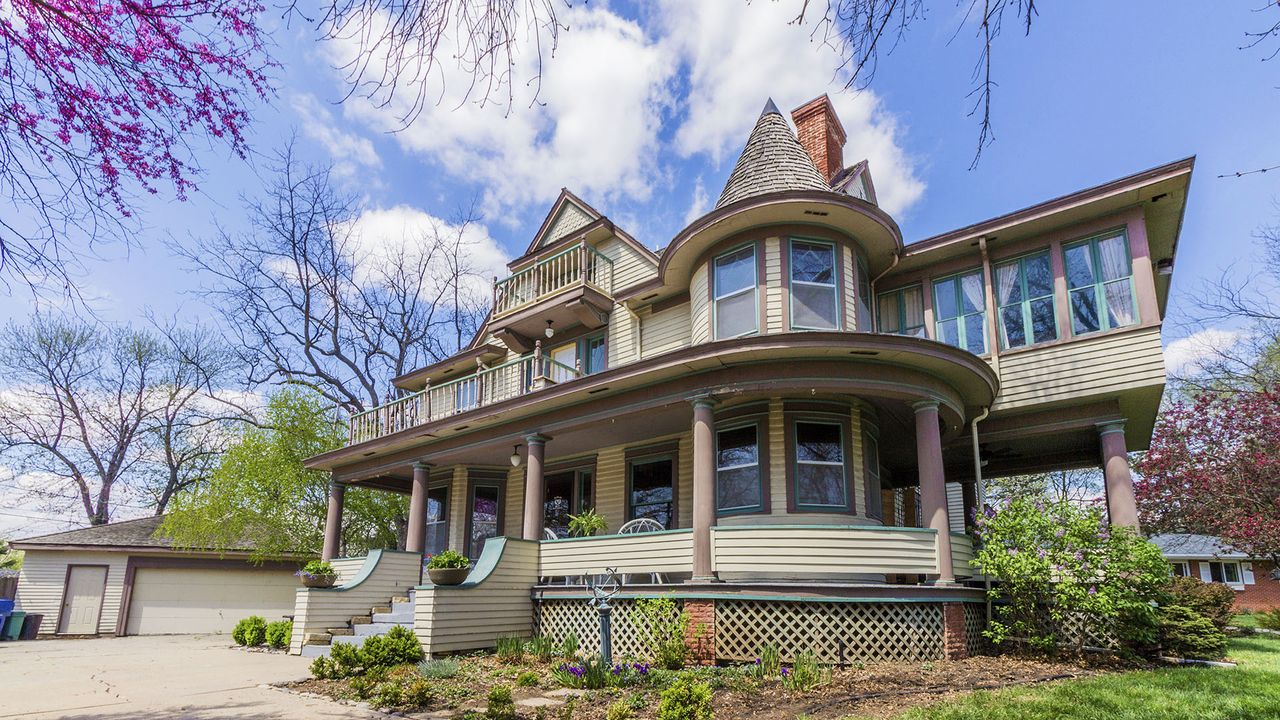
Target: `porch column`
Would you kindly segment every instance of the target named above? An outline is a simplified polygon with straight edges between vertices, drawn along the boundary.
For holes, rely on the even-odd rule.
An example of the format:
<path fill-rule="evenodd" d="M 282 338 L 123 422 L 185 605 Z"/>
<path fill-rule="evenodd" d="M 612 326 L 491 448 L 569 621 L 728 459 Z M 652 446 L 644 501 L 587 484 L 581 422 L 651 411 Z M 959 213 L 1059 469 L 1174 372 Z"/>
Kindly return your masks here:
<path fill-rule="evenodd" d="M 321 559 L 327 561 L 332 560 L 339 552 L 345 491 L 346 484 L 331 479 L 329 485 L 329 500 Z"/>
<path fill-rule="evenodd" d="M 1112 525 L 1132 527 L 1136 531 L 1139 527 L 1135 497 L 1127 453 L 1127 448 L 1124 429 L 1125 420 L 1097 424 L 1099 432 L 1109 520 Z"/>
<path fill-rule="evenodd" d="M 524 500 L 523 539 L 541 541 L 544 530 L 544 512 L 545 490 L 544 473 L 545 443 L 550 438 L 537 434 L 526 436 L 527 454 L 527 462 Z"/>
<path fill-rule="evenodd" d="M 427 502 L 430 465 L 418 462 L 413 464 L 413 476 L 406 542 L 406 551 L 421 553 L 425 551 Z"/>
<path fill-rule="evenodd" d="M 937 583 L 950 584 L 955 582 L 953 568 L 944 469 L 942 455 L 938 409 L 939 403 L 933 400 L 914 402 L 918 470 L 920 482 L 922 526 L 936 530 L 939 570 Z"/>
<path fill-rule="evenodd" d="M 692 580 L 696 582 L 707 582 L 715 579 L 712 563 L 711 530 L 715 523 L 715 445 L 713 403 L 708 397 L 693 399 L 693 423 L 692 427 L 693 459 L 693 510 L 692 514 L 693 536 Z"/>

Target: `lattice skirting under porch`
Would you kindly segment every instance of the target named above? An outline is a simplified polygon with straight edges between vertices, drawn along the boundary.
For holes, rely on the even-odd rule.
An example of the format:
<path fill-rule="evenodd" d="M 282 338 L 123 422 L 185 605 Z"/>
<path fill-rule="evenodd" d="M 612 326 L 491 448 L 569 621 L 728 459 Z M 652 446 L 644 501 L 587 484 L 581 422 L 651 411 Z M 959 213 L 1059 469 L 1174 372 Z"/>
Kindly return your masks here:
<path fill-rule="evenodd" d="M 812 650 L 822 663 L 843 663 L 860 660 L 875 661 L 918 661 L 939 659 L 943 656 L 943 617 L 941 605 L 933 603 L 808 602 L 748 600 L 718 600 L 716 604 L 716 653 L 719 660 L 751 661 L 758 657 L 766 643 L 775 644 L 784 662 L 807 650 Z"/>
<path fill-rule="evenodd" d="M 571 634 L 577 636 L 581 653 L 591 655 L 599 652 L 599 613 L 584 599 L 550 599 L 535 603 L 534 614 L 534 631 L 536 635 L 549 638 L 554 642 L 561 643 Z M 611 626 L 611 639 L 613 655 L 618 658 L 650 659 L 649 637 L 644 625 L 634 617 L 635 601 L 626 599 L 612 601 Z"/>
<path fill-rule="evenodd" d="M 988 646 L 988 641 L 982 634 L 987 629 L 986 603 L 964 603 L 964 624 L 966 647 L 969 654 L 974 655 L 982 654 Z"/>

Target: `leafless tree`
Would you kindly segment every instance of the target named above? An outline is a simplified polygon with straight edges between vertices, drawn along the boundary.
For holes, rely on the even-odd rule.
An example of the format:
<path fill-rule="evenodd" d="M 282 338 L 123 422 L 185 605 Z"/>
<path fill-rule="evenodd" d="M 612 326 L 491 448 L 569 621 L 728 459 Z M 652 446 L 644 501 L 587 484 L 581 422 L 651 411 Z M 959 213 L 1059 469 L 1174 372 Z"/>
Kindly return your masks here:
<path fill-rule="evenodd" d="M 1022 497 L 1043 498 L 1051 502 L 1067 501 L 1081 505 L 1090 503 L 1102 493 L 1100 471 L 1089 469 L 1071 469 L 1028 475 L 1022 475 L 988 479 L 984 484 L 988 500 L 997 502 Z"/>
<path fill-rule="evenodd" d="M 193 248 L 174 247 L 211 281 L 201 291 L 222 313 L 235 336 L 250 386 L 277 383 L 299 383 L 310 387 L 349 413 L 374 407 L 395 391 L 389 379 L 448 356 L 474 331 L 479 320 L 478 280 L 469 260 L 468 229 L 475 217 L 469 212 L 452 224 L 437 223 L 415 238 L 362 237 L 358 223 L 362 210 L 357 200 L 334 189 L 329 168 L 306 165 L 296 160 L 289 145 L 278 154 L 273 178 L 263 197 L 245 200 L 250 229 L 242 233 L 222 232 Z"/>

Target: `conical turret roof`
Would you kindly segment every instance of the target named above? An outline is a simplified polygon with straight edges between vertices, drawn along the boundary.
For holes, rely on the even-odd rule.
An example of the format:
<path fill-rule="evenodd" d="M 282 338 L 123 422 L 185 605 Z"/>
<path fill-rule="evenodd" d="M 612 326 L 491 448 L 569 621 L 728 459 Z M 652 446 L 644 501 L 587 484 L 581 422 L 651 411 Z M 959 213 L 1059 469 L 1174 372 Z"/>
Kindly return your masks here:
<path fill-rule="evenodd" d="M 750 197 L 786 190 L 831 190 L 774 103 L 769 98 L 716 204 L 716 208 Z"/>

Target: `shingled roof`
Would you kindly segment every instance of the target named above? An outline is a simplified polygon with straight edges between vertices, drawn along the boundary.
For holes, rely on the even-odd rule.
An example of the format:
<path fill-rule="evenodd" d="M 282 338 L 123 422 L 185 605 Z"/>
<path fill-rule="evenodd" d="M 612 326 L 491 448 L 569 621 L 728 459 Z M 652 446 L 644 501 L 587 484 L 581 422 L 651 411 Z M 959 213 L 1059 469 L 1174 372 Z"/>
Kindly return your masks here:
<path fill-rule="evenodd" d="M 14 546 L 24 549 L 40 546 L 118 547 L 139 548 L 173 549 L 171 538 L 157 536 L 156 532 L 163 521 L 163 516 L 150 516 L 139 519 L 112 523 L 13 541 Z M 249 551 L 254 547 L 252 542 L 244 541 L 225 548 L 209 548 L 214 551 Z"/>
<path fill-rule="evenodd" d="M 831 190 L 771 98 L 765 106 L 716 204 L 716 208 L 750 197 L 787 190 Z"/>

